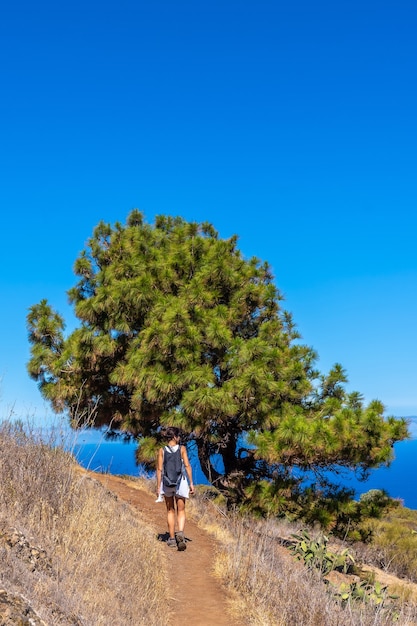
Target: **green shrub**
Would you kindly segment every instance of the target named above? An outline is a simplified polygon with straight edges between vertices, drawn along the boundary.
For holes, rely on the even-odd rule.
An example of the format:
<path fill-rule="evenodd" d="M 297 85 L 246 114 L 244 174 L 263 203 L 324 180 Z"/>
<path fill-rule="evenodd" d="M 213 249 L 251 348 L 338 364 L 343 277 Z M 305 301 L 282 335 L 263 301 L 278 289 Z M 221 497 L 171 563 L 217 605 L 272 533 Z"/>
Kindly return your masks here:
<path fill-rule="evenodd" d="M 384 568 L 389 567 L 390 571 L 401 577 L 407 577 L 413 581 L 417 581 L 417 545 L 416 522 L 398 515 L 394 515 L 382 520 L 375 520 L 373 527 L 373 536 L 371 544 L 371 552 L 379 567 Z"/>
<path fill-rule="evenodd" d="M 311 538 L 307 531 L 303 530 L 300 534 L 292 534 L 295 541 L 294 545 L 290 547 L 290 551 L 298 560 L 302 560 L 308 568 L 317 569 L 323 576 L 334 570 L 341 571 L 345 573 L 352 571 L 355 562 L 353 557 L 347 549 L 339 553 L 331 551 L 328 546 L 328 536 L 322 535 L 316 539 Z"/>

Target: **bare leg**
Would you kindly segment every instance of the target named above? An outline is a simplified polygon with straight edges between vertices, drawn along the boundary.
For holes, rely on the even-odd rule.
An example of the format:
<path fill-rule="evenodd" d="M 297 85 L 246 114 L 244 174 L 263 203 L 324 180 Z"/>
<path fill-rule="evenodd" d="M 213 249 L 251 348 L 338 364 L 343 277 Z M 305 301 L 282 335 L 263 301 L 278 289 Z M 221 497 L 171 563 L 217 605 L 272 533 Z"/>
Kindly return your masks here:
<path fill-rule="evenodd" d="M 178 530 L 180 532 L 184 531 L 185 523 L 186 519 L 185 510 L 185 500 L 184 498 L 176 497 L 177 514 Z"/>
<path fill-rule="evenodd" d="M 167 511 L 167 521 L 169 534 L 170 538 L 175 538 L 175 513 L 174 496 L 168 497 L 165 496 L 165 500 Z"/>

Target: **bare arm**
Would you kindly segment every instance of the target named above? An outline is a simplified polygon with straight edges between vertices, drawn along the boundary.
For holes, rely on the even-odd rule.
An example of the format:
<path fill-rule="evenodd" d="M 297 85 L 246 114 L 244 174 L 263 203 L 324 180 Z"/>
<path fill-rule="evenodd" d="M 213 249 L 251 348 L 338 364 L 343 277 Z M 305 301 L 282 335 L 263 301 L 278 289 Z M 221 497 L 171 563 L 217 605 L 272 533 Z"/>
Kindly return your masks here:
<path fill-rule="evenodd" d="M 163 449 L 161 448 L 158 453 L 157 462 L 156 476 L 157 480 L 157 495 L 159 495 L 160 491 L 162 477 L 163 463 Z"/>
<path fill-rule="evenodd" d="M 181 446 L 181 454 L 184 465 L 187 475 L 189 483 L 190 489 L 190 493 L 193 494 L 195 490 L 194 489 L 192 474 L 192 470 L 188 457 L 187 451 L 185 446 Z"/>

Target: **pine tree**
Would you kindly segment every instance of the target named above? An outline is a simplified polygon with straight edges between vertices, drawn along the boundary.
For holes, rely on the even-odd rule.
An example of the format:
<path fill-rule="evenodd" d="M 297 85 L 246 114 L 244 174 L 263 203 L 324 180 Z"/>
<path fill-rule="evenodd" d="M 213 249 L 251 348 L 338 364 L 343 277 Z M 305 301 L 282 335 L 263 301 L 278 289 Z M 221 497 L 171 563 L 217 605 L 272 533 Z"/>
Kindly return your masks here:
<path fill-rule="evenodd" d="M 158 216 L 151 226 L 137 209 L 129 215 L 126 225 L 100 223 L 74 265 L 78 282 L 68 293 L 80 326 L 66 338 L 63 319 L 43 300 L 29 309 L 28 322 L 31 355 L 27 370 L 56 412 L 66 411 L 74 424 L 94 416 L 94 426 L 111 425 L 138 438 L 138 462 L 153 463 L 161 425 L 173 425 L 182 428 L 195 443 L 202 470 L 210 482 L 242 499 L 248 486 L 263 479 L 274 482 L 293 466 L 316 471 L 338 466 L 365 470 L 391 461 L 393 444 L 408 435 L 404 419 L 384 418 L 384 406 L 376 400 L 365 407 L 360 394 L 345 392 L 346 374 L 338 364 L 325 376 L 316 371 L 316 353 L 302 343 L 289 313 L 282 308 L 282 297 L 274 283 L 270 267 L 254 258 L 245 261 L 237 246 L 237 236 L 222 240 L 211 224 L 188 223 L 179 217 Z M 214 467 L 213 456 L 221 456 L 223 468 Z"/>

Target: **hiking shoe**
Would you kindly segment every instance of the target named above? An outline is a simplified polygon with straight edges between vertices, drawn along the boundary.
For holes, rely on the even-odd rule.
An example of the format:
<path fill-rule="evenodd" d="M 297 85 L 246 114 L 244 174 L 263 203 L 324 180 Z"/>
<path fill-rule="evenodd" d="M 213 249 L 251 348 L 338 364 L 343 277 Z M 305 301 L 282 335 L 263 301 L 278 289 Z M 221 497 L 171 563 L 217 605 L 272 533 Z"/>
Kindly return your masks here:
<path fill-rule="evenodd" d="M 177 546 L 177 542 L 175 538 L 168 537 L 167 543 L 168 547 L 175 547 Z"/>
<path fill-rule="evenodd" d="M 177 545 L 179 551 L 184 551 L 186 548 L 186 544 L 184 534 L 183 532 L 177 532 L 175 536 Z"/>

